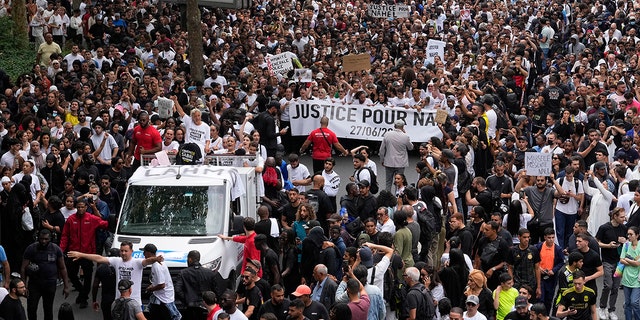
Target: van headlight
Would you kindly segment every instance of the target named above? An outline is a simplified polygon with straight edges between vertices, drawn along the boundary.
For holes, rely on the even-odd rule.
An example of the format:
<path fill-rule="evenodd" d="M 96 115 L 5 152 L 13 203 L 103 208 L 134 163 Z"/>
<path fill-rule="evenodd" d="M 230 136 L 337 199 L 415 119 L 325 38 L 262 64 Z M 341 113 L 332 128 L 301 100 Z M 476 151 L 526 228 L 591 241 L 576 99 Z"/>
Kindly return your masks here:
<path fill-rule="evenodd" d="M 205 268 L 209 269 L 213 271 L 218 271 L 219 267 L 220 268 L 222 257 L 218 257 L 218 258 L 212 261 L 206 263 L 201 266 L 204 268 Z"/>

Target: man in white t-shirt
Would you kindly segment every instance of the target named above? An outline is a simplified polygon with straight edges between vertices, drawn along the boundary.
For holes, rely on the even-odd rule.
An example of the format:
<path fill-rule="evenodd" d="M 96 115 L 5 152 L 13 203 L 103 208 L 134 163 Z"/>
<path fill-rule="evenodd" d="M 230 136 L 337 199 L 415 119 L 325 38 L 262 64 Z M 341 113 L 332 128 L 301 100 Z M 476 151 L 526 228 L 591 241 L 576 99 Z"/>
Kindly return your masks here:
<path fill-rule="evenodd" d="M 464 320 L 487 320 L 486 316 L 479 312 L 478 311 L 479 304 L 479 300 L 478 296 L 474 295 L 471 295 L 467 297 L 466 302 L 467 311 L 464 312 L 463 317 Z"/>
<path fill-rule="evenodd" d="M 171 320 L 181 320 L 181 315 L 175 304 L 173 283 L 167 265 L 155 262 L 151 266 L 151 273 L 150 280 L 151 284 L 146 288 L 146 292 L 151 293 L 149 307 L 150 315 L 152 319 L 156 319 L 163 318 L 163 314 L 169 313 Z M 156 258 L 157 247 L 152 244 L 146 244 L 143 250 L 144 258 Z"/>
<path fill-rule="evenodd" d="M 145 259 L 132 259 L 133 245 L 130 241 L 123 241 L 120 246 L 120 257 L 105 257 L 100 255 L 83 253 L 75 251 L 70 251 L 67 256 L 75 260 L 85 259 L 100 263 L 108 264 L 114 267 L 116 274 L 116 283 L 124 279 L 129 280 L 133 282 L 133 291 L 130 297 L 142 306 L 141 293 L 142 274 L 143 268 L 156 262 L 163 262 L 163 256 L 156 256 Z M 120 297 L 120 292 L 116 291 L 116 299 Z"/>
<path fill-rule="evenodd" d="M 211 140 L 210 135 L 210 127 L 202 121 L 202 112 L 197 108 L 193 108 L 190 113 L 190 115 L 186 115 L 185 111 L 179 103 L 176 96 L 172 96 L 172 101 L 173 99 L 175 109 L 179 114 L 186 129 L 185 136 L 185 143 L 195 143 L 200 147 L 202 156 L 209 153 Z"/>

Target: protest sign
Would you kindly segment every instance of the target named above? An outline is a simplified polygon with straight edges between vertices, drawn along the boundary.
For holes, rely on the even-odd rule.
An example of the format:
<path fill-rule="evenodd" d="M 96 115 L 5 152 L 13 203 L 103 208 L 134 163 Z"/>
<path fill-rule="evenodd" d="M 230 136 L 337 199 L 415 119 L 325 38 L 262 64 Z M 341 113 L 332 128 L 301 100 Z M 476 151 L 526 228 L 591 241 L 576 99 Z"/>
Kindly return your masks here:
<path fill-rule="evenodd" d="M 532 176 L 550 176 L 552 172 L 552 159 L 553 153 L 525 152 L 525 168 L 527 175 Z"/>
<path fill-rule="evenodd" d="M 432 136 L 443 137 L 435 121 L 436 110 L 423 110 L 419 112 L 414 109 L 383 107 L 374 107 L 356 104 L 346 105 L 338 101 L 334 102 L 321 100 L 300 100 L 289 105 L 289 110 L 292 136 L 307 136 L 311 131 L 319 126 L 320 118 L 326 115 L 329 119 L 329 128 L 340 138 L 369 140 L 374 141 L 382 141 L 385 133 L 394 130 L 394 121 L 399 120 L 406 122 L 405 131 L 411 137 L 411 142 L 427 142 Z"/>
<path fill-rule="evenodd" d="M 343 67 L 342 71 L 347 72 L 356 71 L 367 70 L 371 69 L 371 65 L 370 61 L 371 57 L 367 52 L 362 54 L 355 54 L 344 56 L 342 66 Z"/>
<path fill-rule="evenodd" d="M 310 69 L 294 69 L 294 75 L 293 80 L 299 82 L 305 83 L 310 82 L 312 82 L 312 70 Z"/>
<path fill-rule="evenodd" d="M 174 103 L 173 101 L 167 98 L 163 97 L 158 97 L 157 101 L 156 99 L 156 104 L 158 108 L 158 114 L 161 119 L 166 119 L 172 116 L 173 115 L 173 111 Z"/>
<path fill-rule="evenodd" d="M 285 52 L 280 54 L 268 56 L 266 58 L 267 66 L 271 74 L 273 75 L 277 74 L 284 75 L 289 71 L 294 69 L 289 52 Z"/>
<path fill-rule="evenodd" d="M 410 14 L 410 7 L 406 5 L 388 5 L 372 4 L 368 4 L 367 11 L 368 16 L 376 18 L 384 18 L 388 19 L 403 18 L 408 18 Z"/>
<path fill-rule="evenodd" d="M 434 58 L 435 56 L 439 56 L 441 61 L 444 61 L 444 51 L 446 44 L 444 41 L 429 39 L 431 40 L 428 40 L 426 53 L 427 55 L 426 59 L 428 63 L 434 63 Z"/>
<path fill-rule="evenodd" d="M 445 123 L 448 116 L 448 115 L 447 111 L 441 109 L 437 109 L 436 113 L 435 122 L 439 124 L 443 124 Z"/>

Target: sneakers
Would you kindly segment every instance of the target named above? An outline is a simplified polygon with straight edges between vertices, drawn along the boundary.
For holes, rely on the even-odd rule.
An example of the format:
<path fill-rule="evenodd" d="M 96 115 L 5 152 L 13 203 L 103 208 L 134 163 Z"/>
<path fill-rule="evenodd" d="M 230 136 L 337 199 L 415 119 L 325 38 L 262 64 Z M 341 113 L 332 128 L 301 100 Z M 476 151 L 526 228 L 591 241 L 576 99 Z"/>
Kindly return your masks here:
<path fill-rule="evenodd" d="M 609 312 L 609 320 L 617 320 L 619 319 L 615 312 L 611 311 L 613 312 Z"/>
<path fill-rule="evenodd" d="M 608 314 L 606 309 L 598 308 L 597 311 L 599 319 L 604 320 L 608 320 Z"/>

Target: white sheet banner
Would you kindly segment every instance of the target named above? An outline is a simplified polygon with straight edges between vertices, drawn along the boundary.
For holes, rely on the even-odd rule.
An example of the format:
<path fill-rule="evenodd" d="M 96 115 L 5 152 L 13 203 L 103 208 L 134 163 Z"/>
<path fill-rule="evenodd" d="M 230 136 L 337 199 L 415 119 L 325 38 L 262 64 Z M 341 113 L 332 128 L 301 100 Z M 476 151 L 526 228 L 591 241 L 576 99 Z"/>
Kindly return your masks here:
<path fill-rule="evenodd" d="M 434 58 L 435 56 L 439 56 L 441 61 L 444 61 L 444 51 L 446 44 L 444 41 L 429 39 L 431 40 L 428 40 L 426 53 L 427 55 L 426 59 L 428 63 L 434 63 Z"/>
<path fill-rule="evenodd" d="M 376 18 L 385 18 L 389 19 L 402 18 L 408 18 L 410 14 L 410 9 L 408 5 L 386 5 L 372 4 L 368 4 L 367 8 L 367 12 L 368 16 Z"/>
<path fill-rule="evenodd" d="M 297 136 L 306 136 L 313 130 L 319 126 L 320 118 L 326 115 L 329 119 L 329 128 L 340 138 L 382 141 L 385 133 L 393 129 L 395 120 L 402 120 L 406 123 L 405 130 L 410 137 L 412 142 L 427 142 L 432 136 L 443 137 L 435 121 L 436 114 L 435 110 L 417 112 L 413 109 L 358 105 L 346 105 L 339 102 L 332 102 L 317 100 L 301 100 L 289 106 L 292 135 Z"/>

